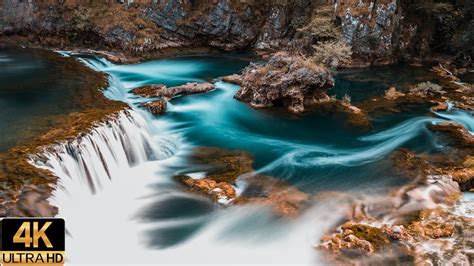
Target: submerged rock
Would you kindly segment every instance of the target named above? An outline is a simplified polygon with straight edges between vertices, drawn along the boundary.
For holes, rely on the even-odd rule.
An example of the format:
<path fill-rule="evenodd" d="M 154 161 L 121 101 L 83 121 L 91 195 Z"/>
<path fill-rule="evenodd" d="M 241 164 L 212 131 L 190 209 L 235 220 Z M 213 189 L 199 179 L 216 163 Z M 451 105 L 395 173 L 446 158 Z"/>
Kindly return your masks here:
<path fill-rule="evenodd" d="M 253 108 L 278 107 L 286 107 L 290 112 L 299 113 L 304 112 L 306 107 L 322 100 L 328 100 L 327 90 L 334 86 L 334 79 L 330 73 L 326 68 L 317 65 L 303 58 L 283 53 L 277 53 L 264 65 L 255 65 L 245 69 L 242 75 L 242 83 L 241 87 L 234 97 L 239 100 L 250 103 Z"/>
<path fill-rule="evenodd" d="M 238 198 L 235 203 L 238 204 L 258 204 L 271 207 L 274 213 L 283 217 L 294 217 L 301 213 L 302 209 L 305 207 L 309 200 L 309 196 L 297 188 L 275 178 L 270 176 L 255 175 L 245 179 L 246 184 L 246 188 Z"/>
<path fill-rule="evenodd" d="M 142 105 L 148 110 L 148 111 L 154 115 L 161 115 L 165 113 L 166 112 L 167 102 L 162 100 L 158 100 L 158 101 L 149 102 Z"/>
<path fill-rule="evenodd" d="M 218 148 L 206 147 L 202 147 L 195 150 L 191 158 L 192 161 L 204 168 L 206 172 L 202 178 L 193 178 L 191 174 L 178 175 L 173 177 L 192 192 L 201 194 L 210 198 L 217 203 L 225 204 L 256 204 L 270 207 L 276 215 L 284 217 L 293 217 L 299 214 L 305 206 L 309 199 L 308 195 L 295 187 L 289 185 L 273 177 L 258 175 L 250 175 L 255 170 L 252 168 L 253 158 L 248 152 L 226 150 Z M 237 184 L 238 180 L 244 183 L 245 190 L 238 194 Z"/>
<path fill-rule="evenodd" d="M 161 97 L 169 100 L 175 97 L 186 95 L 194 94 L 203 93 L 211 91 L 215 89 L 214 85 L 210 83 L 201 83 L 191 82 L 183 85 L 171 87 L 167 87 L 162 84 L 158 84 L 145 86 L 134 89 L 131 92 L 142 97 Z"/>
<path fill-rule="evenodd" d="M 211 147 L 201 147 L 196 149 L 190 157 L 191 161 L 206 169 L 206 175 L 202 178 L 194 178 L 190 175 L 183 174 L 173 177 L 177 180 L 191 191 L 208 196 L 216 202 L 226 204 L 234 201 L 237 196 L 235 185 L 238 177 L 246 173 L 253 171 L 252 165 L 253 159 L 249 153 L 242 151 L 234 151 Z"/>

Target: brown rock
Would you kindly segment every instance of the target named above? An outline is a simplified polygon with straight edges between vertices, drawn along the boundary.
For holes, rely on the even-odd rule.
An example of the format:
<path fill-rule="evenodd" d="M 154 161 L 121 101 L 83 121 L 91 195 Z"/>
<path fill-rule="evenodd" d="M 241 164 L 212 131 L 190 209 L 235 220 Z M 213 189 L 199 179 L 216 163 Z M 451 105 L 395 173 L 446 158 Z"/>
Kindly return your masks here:
<path fill-rule="evenodd" d="M 156 101 L 150 102 L 143 104 L 143 105 L 146 109 L 154 115 L 163 115 L 166 111 L 167 102 L 165 101 L 160 100 Z"/>
<path fill-rule="evenodd" d="M 436 238 L 449 237 L 453 235 L 454 231 L 454 227 L 452 224 L 448 223 L 439 223 L 432 221 L 434 222 L 429 222 L 425 224 L 424 225 L 424 234 L 429 237 L 432 238 Z"/>
<path fill-rule="evenodd" d="M 194 179 L 188 176 L 184 175 L 174 177 L 191 190 L 211 197 L 214 201 L 222 203 L 226 203 L 232 201 L 236 198 L 236 193 L 234 188 L 231 184 L 224 182 L 217 183 L 217 182 L 211 179 L 203 178 L 205 179 Z"/>
<path fill-rule="evenodd" d="M 348 222 L 342 226 L 343 231 L 348 229 L 351 230 L 356 237 L 360 239 L 365 240 L 371 243 L 375 249 L 381 248 L 381 247 L 390 243 L 390 241 L 383 231 L 379 228 L 367 225 Z"/>
<path fill-rule="evenodd" d="M 131 92 L 136 95 L 143 97 L 147 97 L 149 98 L 158 96 L 158 91 L 160 91 L 167 88 L 166 87 L 166 86 L 162 84 L 153 84 L 155 85 L 150 85 L 144 86 L 137 88 L 133 89 Z"/>
<path fill-rule="evenodd" d="M 277 215 L 285 217 L 294 217 L 298 215 L 310 198 L 308 195 L 297 188 L 275 178 L 268 176 L 257 175 L 246 179 L 247 184 L 247 188 L 237 200 L 236 204 L 251 203 L 260 204 L 270 206 Z M 260 191 L 256 194 L 248 191 Z"/>
<path fill-rule="evenodd" d="M 326 91 L 334 86 L 334 79 L 328 70 L 309 61 L 301 57 L 293 56 L 281 52 L 276 54 L 264 65 L 252 66 L 245 69 L 242 75 L 242 83 L 241 87 L 234 97 L 239 100 L 247 102 L 254 108 L 279 107 L 286 107 L 290 112 L 297 113 L 303 112 L 307 106 L 313 104 L 321 99 L 327 99 Z"/>
<path fill-rule="evenodd" d="M 230 75 L 222 77 L 221 76 L 222 81 L 235 84 L 238 85 L 242 85 L 242 77 L 241 75 L 233 74 L 234 75 Z"/>
<path fill-rule="evenodd" d="M 455 147 L 474 147 L 474 136 L 470 134 L 466 128 L 460 124 L 447 122 L 445 123 L 440 123 L 429 126 L 429 129 L 442 133 L 449 137 L 452 140 Z"/>
<path fill-rule="evenodd" d="M 441 111 L 446 111 L 448 108 L 448 104 L 445 102 L 438 102 L 437 105 L 431 108 L 432 110 L 432 111 L 436 112 Z"/>
<path fill-rule="evenodd" d="M 180 96 L 201 93 L 208 92 L 215 89 L 214 84 L 208 83 L 200 83 L 192 82 L 179 86 L 171 87 L 167 88 L 165 85 L 159 84 L 145 86 L 134 89 L 130 92 L 143 97 L 162 97 L 166 99 L 171 99 L 171 98 Z"/>
<path fill-rule="evenodd" d="M 158 96 L 169 98 L 186 95 L 201 93 L 203 93 L 211 91 L 215 89 L 214 85 L 210 83 L 201 83 L 191 82 L 180 86 L 170 87 L 169 88 L 165 90 L 165 89 L 158 90 Z"/>
<path fill-rule="evenodd" d="M 207 173 L 205 177 L 201 179 L 194 179 L 186 175 L 175 176 L 175 178 L 191 190 L 205 195 L 217 202 L 237 204 L 259 204 L 271 207 L 275 214 L 285 217 L 293 217 L 299 214 L 309 199 L 308 195 L 295 187 L 289 185 L 273 177 L 257 175 L 252 175 L 245 178 L 245 174 L 255 171 L 252 167 L 253 159 L 249 153 L 241 151 L 224 150 L 224 149 L 209 147 L 196 148 L 190 159 L 195 163 L 206 167 Z M 233 185 L 238 179 L 246 182 L 246 189 L 238 198 L 235 189 Z"/>

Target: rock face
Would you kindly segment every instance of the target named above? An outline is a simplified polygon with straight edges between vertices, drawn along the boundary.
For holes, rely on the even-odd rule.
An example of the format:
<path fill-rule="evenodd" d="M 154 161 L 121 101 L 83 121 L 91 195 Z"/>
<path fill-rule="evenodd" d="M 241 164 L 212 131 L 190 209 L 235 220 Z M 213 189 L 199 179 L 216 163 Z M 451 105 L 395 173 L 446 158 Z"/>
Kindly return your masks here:
<path fill-rule="evenodd" d="M 295 28 L 290 24 L 295 17 L 305 16 L 312 1 L 301 1 L 291 5 L 275 5 L 270 1 L 236 1 L 230 0 L 208 1 L 175 0 L 167 1 L 146 0 L 124 1 L 88 1 L 68 0 L 28 1 L 6 0 L 0 4 L 0 35 L 14 43 L 30 44 L 39 42 L 43 45 L 62 46 L 85 46 L 89 48 L 115 50 L 136 54 L 180 47 L 210 47 L 228 51 L 246 48 L 255 45 L 268 48 L 282 43 L 295 32 Z"/>
<path fill-rule="evenodd" d="M 265 65 L 252 66 L 244 70 L 242 77 L 242 85 L 240 89 L 234 97 L 242 101 L 250 103 L 251 106 L 256 108 L 275 107 L 286 107 L 290 112 L 299 113 L 303 112 L 308 105 L 328 99 L 326 91 L 334 86 L 334 80 L 329 71 L 323 67 L 314 64 L 299 57 L 290 55 L 283 53 L 278 53 L 271 58 Z"/>
<path fill-rule="evenodd" d="M 474 51 L 467 42 L 463 43 L 456 36 L 470 36 L 469 29 L 464 25 L 469 25 L 472 15 L 467 15 L 463 19 L 459 17 L 460 14 L 472 12 L 463 4 L 458 5 L 442 3 L 438 3 L 431 1 L 389 0 L 366 0 L 362 1 L 356 0 L 336 0 L 336 17 L 341 23 L 344 41 L 352 46 L 354 56 L 360 64 L 383 64 L 392 62 L 401 58 L 421 57 L 431 52 L 440 52 L 455 53 L 463 49 L 469 53 Z"/>
<path fill-rule="evenodd" d="M 473 17 L 468 1 L 435 2 L 431 1 L 389 0 L 277 1 L 222 0 L 204 1 L 178 0 L 163 1 L 151 0 L 119 1 L 91 1 L 65 0 L 29 1 L 5 0 L 0 3 L 0 37 L 4 43 L 19 45 L 36 45 L 69 48 L 79 47 L 118 52 L 124 52 L 127 56 L 146 57 L 150 53 L 172 52 L 179 48 L 185 48 L 191 52 L 195 48 L 215 48 L 226 51 L 253 48 L 265 52 L 286 49 L 307 53 L 318 40 L 300 31 L 314 18 L 315 10 L 321 9 L 321 5 L 335 5 L 335 21 L 342 29 L 344 40 L 352 46 L 354 54 L 361 64 L 382 64 L 406 57 L 420 57 L 430 52 L 454 52 L 462 51 L 474 58 L 472 43 L 474 34 Z"/>

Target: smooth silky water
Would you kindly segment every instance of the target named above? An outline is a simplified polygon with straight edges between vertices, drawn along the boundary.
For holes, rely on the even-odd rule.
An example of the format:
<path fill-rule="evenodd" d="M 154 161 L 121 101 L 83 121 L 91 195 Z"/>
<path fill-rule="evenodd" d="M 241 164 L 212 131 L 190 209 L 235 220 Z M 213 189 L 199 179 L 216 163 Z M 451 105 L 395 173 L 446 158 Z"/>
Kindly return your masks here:
<path fill-rule="evenodd" d="M 78 94 L 77 90 L 81 87 L 83 77 L 81 73 L 73 72 L 67 68 L 65 63 L 57 60 L 58 56 L 43 52 L 39 50 L 25 49 L 0 48 L 0 148 L 0 153 L 19 143 L 32 139 L 52 126 L 51 122 L 46 121 L 52 116 L 61 115 L 80 110 L 80 106 L 75 105 L 74 96 Z"/>
<path fill-rule="evenodd" d="M 148 100 L 129 93 L 130 89 L 149 84 L 162 83 L 170 86 L 192 81 L 203 82 L 221 76 L 240 72 L 249 62 L 236 56 L 205 56 L 158 60 L 132 65 L 116 65 L 99 58 L 62 52 L 63 56 L 73 56 L 92 68 L 109 74 L 109 88 L 104 92 L 107 97 L 129 103 L 132 108 L 128 117 L 124 112 L 112 125 L 100 125 L 89 139 L 102 144 L 101 148 L 81 145 L 60 148 L 58 154 L 51 154 L 47 163 L 38 165 L 53 171 L 61 178 L 59 187 L 51 200 L 59 209 L 59 216 L 64 217 L 70 234 L 67 243 L 69 261 L 76 263 L 138 263 L 274 263 L 293 264 L 319 261 L 318 255 L 313 248 L 322 234 L 332 226 L 342 215 L 337 203 L 320 205 L 315 201 L 314 206 L 297 218 L 291 220 L 279 218 L 260 206 L 217 206 L 205 198 L 185 192 L 171 177 L 176 174 L 196 174 L 202 170 L 188 161 L 187 157 L 194 147 L 208 146 L 249 151 L 255 156 L 254 173 L 270 175 L 283 180 L 312 195 L 322 191 L 355 191 L 373 194 L 386 192 L 390 188 L 408 181 L 393 169 L 388 158 L 393 151 L 403 147 L 422 152 L 442 152 L 444 145 L 425 128 L 427 124 L 450 120 L 463 123 L 472 131 L 474 122 L 470 114 L 455 110 L 442 114 L 432 114 L 426 106 L 406 108 L 400 113 L 375 118 L 372 130 L 364 130 L 347 125 L 342 115 L 316 112 L 302 115 L 290 115 L 280 110 L 256 110 L 232 98 L 239 86 L 215 80 L 216 90 L 209 93 L 182 97 L 171 101 L 165 116 L 155 117 L 140 108 L 140 103 Z M 389 86 L 402 87 L 419 76 L 427 77 L 427 70 L 397 67 L 378 69 L 345 71 L 337 75 L 336 86 L 330 93 L 340 97 L 348 92 L 356 102 L 381 93 Z M 117 155 L 132 147 L 139 161 L 108 164 L 108 174 L 94 176 L 94 184 L 101 184 L 90 188 L 91 178 L 86 176 L 82 165 L 104 172 L 101 160 L 90 160 L 91 154 L 98 152 L 110 154 L 109 159 L 117 162 Z M 71 155 L 70 149 L 81 150 L 81 159 Z"/>

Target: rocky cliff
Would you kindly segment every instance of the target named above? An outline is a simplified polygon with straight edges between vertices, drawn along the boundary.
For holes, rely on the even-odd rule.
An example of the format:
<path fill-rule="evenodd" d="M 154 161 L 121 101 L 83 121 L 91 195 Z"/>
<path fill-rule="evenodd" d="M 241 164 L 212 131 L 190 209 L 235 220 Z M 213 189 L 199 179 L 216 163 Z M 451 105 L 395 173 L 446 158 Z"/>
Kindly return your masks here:
<path fill-rule="evenodd" d="M 147 0 L 123 1 L 103 0 L 99 1 L 53 0 L 36 1 L 2 0 L 0 4 L 0 35 L 3 43 L 46 46 L 65 48 L 77 47 L 120 51 L 128 54 L 144 56 L 151 53 L 180 49 L 189 51 L 193 48 L 214 48 L 227 51 L 249 49 L 270 52 L 288 50 L 308 54 L 315 53 L 313 45 L 330 40 L 341 41 L 351 46 L 355 63 L 385 64 L 401 59 L 423 59 L 434 54 L 446 54 L 455 55 L 461 51 L 463 58 L 473 53 L 474 27 L 474 4 L 469 0 L 416 0 L 280 0 L 276 1 L 232 0 L 195 1 L 189 0 Z"/>
<path fill-rule="evenodd" d="M 420 59 L 435 54 L 443 54 L 456 55 L 459 51 L 466 55 L 473 55 L 474 19 L 473 21 L 474 2 L 467 0 L 449 1 L 416 0 L 335 0 L 335 15 L 341 26 L 343 33 L 342 37 L 344 41 L 352 46 L 353 54 L 355 58 L 365 62 L 369 61 L 381 64 L 400 59 Z"/>
<path fill-rule="evenodd" d="M 55 46 L 80 46 L 98 49 L 112 49 L 133 53 L 159 51 L 167 48 L 196 47 L 210 47 L 228 51 L 244 49 L 251 46 L 269 47 L 277 45 L 296 31 L 290 24 L 295 17 L 305 16 L 311 1 L 295 1 L 296 5 L 289 6 L 284 0 L 282 4 L 273 5 L 271 1 L 232 0 L 214 1 L 193 1 L 189 0 L 175 1 L 127 1 L 85 1 L 63 0 L 29 1 L 4 0 L 0 5 L 0 33 L 4 40 L 27 45 L 33 43 Z"/>

